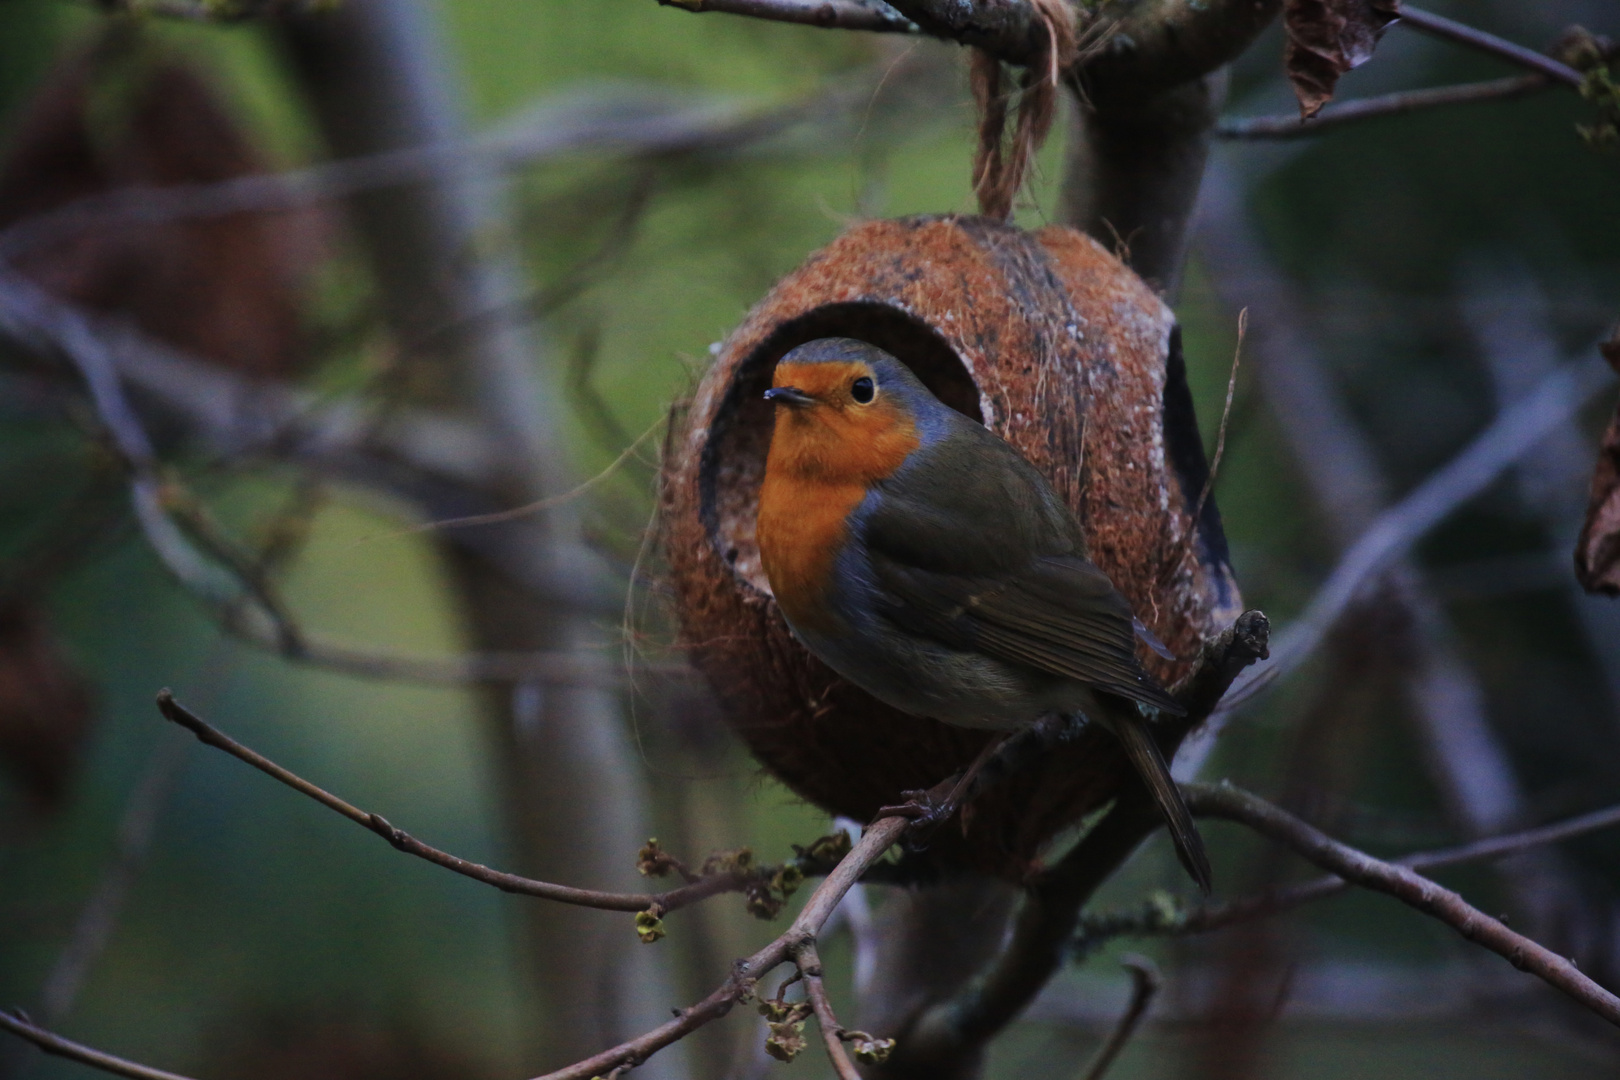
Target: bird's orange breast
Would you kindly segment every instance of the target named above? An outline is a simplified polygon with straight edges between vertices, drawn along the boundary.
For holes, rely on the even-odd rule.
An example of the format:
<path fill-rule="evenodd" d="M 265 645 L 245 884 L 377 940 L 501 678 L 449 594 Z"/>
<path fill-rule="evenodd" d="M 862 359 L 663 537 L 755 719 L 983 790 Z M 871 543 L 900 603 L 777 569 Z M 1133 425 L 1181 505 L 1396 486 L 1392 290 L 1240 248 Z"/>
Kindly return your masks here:
<path fill-rule="evenodd" d="M 792 624 L 827 634 L 839 629 L 827 602 L 837 556 L 848 538 L 849 520 L 872 484 L 893 474 L 921 443 L 914 420 L 898 401 L 882 397 L 868 406 L 821 403 L 803 407 L 779 406 L 759 502 L 757 533 L 762 563 L 779 605 Z M 779 364 L 774 385 L 793 385 L 819 397 L 848 379 L 853 365 L 822 363 L 810 365 Z"/>

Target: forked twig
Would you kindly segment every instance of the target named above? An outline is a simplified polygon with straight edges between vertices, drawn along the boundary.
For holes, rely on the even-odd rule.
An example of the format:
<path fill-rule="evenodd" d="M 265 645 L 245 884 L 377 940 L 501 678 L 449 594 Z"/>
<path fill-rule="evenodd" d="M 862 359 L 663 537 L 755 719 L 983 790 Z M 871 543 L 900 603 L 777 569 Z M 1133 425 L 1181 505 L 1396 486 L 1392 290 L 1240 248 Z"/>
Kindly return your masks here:
<path fill-rule="evenodd" d="M 1535 975 L 1612 1024 L 1620 1027 L 1620 998 L 1579 971 L 1573 963 L 1468 904 L 1459 894 L 1423 877 L 1408 867 L 1380 860 L 1337 841 L 1264 799 L 1230 785 L 1186 784 L 1182 790 L 1194 814 L 1236 821 L 1291 849 L 1317 865 L 1354 884 L 1392 896 L 1456 929 L 1463 937 L 1501 955 L 1520 970 Z"/>
<path fill-rule="evenodd" d="M 1136 1030 L 1162 985 L 1162 979 L 1157 967 L 1149 958 L 1133 954 L 1121 958 L 1121 963 L 1132 976 L 1132 996 L 1125 1012 L 1083 1076 L 1083 1080 L 1101 1080 Z"/>
<path fill-rule="evenodd" d="M 1151 904 L 1145 910 L 1084 916 L 1077 942 L 1084 954 L 1106 939 L 1124 936 L 1180 936 L 1214 931 L 1248 921 L 1283 913 L 1310 902 L 1341 894 L 1351 888 L 1351 882 L 1334 874 L 1228 901 L 1198 906 L 1185 911 L 1167 910 Z M 1620 804 L 1562 821 L 1449 848 L 1406 855 L 1391 861 L 1395 865 L 1418 871 L 1433 870 L 1508 857 L 1541 846 L 1620 826 Z"/>

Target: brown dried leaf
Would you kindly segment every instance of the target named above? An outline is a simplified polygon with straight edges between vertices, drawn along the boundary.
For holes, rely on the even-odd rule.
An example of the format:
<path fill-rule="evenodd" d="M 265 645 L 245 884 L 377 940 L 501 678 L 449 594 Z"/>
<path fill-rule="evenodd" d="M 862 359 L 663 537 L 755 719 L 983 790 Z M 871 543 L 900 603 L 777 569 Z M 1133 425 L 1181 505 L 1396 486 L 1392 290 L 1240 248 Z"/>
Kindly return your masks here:
<path fill-rule="evenodd" d="M 39 609 L 30 603 L 10 601 L 0 603 L 0 767 L 11 774 L 38 811 L 51 811 L 61 806 L 76 772 L 92 718 L 91 695 L 84 679 L 65 657 Z"/>
<path fill-rule="evenodd" d="M 1285 68 L 1300 103 L 1302 119 L 1312 118 L 1333 96 L 1340 76 L 1370 59 L 1386 27 L 1399 16 L 1399 0 L 1286 0 L 1283 19 L 1286 36 Z"/>
<path fill-rule="evenodd" d="M 311 213 L 248 213 L 193 221 L 107 222 L 53 236 L 15 259 L 20 269 L 57 296 L 98 310 L 126 316 L 148 333 L 184 350 L 254 376 L 292 375 L 304 353 L 299 314 L 300 283 L 321 250 L 319 218 Z M 77 200 L 119 189 L 216 182 L 269 170 L 269 163 L 224 107 L 205 77 L 120 29 L 62 60 L 22 112 L 0 174 L 0 227 L 55 210 Z"/>
<path fill-rule="evenodd" d="M 1600 443 L 1599 455 L 1591 485 L 1587 516 L 1575 550 L 1576 575 L 1582 586 L 1589 592 L 1620 596 L 1620 402 Z M 1620 373 L 1620 329 L 1601 348 L 1604 358 Z"/>

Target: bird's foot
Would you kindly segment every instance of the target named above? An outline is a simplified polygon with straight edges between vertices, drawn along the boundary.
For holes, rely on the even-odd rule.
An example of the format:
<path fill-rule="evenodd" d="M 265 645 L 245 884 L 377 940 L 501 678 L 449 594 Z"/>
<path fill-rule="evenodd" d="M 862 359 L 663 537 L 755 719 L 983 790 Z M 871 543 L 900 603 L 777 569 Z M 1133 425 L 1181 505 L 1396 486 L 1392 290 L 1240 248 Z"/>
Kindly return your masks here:
<path fill-rule="evenodd" d="M 958 806 L 957 802 L 948 796 L 941 800 L 932 790 L 919 789 L 902 791 L 904 802 L 879 808 L 874 819 L 889 817 L 903 817 L 911 820 L 913 829 L 934 827 L 948 819 Z"/>

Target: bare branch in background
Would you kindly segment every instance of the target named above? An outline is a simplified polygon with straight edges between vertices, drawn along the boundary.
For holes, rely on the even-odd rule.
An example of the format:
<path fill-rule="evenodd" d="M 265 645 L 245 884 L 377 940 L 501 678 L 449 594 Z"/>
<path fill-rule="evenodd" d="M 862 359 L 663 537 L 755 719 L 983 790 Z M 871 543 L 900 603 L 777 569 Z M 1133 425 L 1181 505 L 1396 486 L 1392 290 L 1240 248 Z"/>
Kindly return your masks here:
<path fill-rule="evenodd" d="M 1244 204 L 1245 194 L 1230 166 L 1210 171 L 1201 212 L 1201 250 L 1211 269 L 1211 281 L 1229 310 L 1251 307 L 1251 355 L 1261 376 L 1256 382 L 1295 458 L 1331 537 L 1347 551 L 1378 518 L 1390 495 L 1375 452 L 1333 388 L 1305 301 L 1258 240 Z M 1412 624 L 1402 649 L 1406 667 L 1402 694 L 1421 742 L 1425 765 L 1446 812 L 1466 837 L 1487 836 L 1517 827 L 1532 817 L 1519 779 L 1487 716 L 1484 689 L 1461 655 L 1447 616 L 1408 557 L 1401 557 L 1385 569 L 1385 589 L 1378 602 L 1408 613 Z M 1594 925 L 1579 890 L 1554 850 L 1529 850 L 1498 871 L 1525 924 L 1572 950 L 1582 927 Z M 1223 711 L 1191 739 L 1174 763 L 1177 778 L 1191 779 L 1209 758 L 1227 713 Z"/>
<path fill-rule="evenodd" d="M 1486 489 L 1498 477 L 1571 419 L 1600 390 L 1613 384 L 1613 373 L 1596 361 L 1572 363 L 1546 377 L 1530 397 L 1505 410 L 1475 440 L 1399 502 L 1379 515 L 1348 550 L 1303 613 L 1282 631 L 1273 650 L 1273 662 L 1267 677 L 1276 678 L 1295 670 L 1317 647 L 1370 583 L 1451 513 Z"/>
<path fill-rule="evenodd" d="M 1538 52 L 1462 23 L 1403 4 L 1399 8 L 1399 25 L 1491 55 L 1577 89 L 1583 84 L 1584 76 L 1569 65 Z"/>
<path fill-rule="evenodd" d="M 149 437 L 124 392 L 115 362 L 104 341 L 74 307 L 57 302 L 31 283 L 0 265 L 0 332 L 40 349 L 61 355 L 77 370 L 90 395 L 97 418 L 108 434 L 109 442 L 128 470 L 135 515 L 154 553 L 187 589 L 218 604 L 250 598 L 272 625 L 283 648 L 296 648 L 297 634 L 273 586 L 247 563 L 177 483 L 165 475 Z"/>
<path fill-rule="evenodd" d="M 1434 108 L 1517 99 L 1558 85 L 1543 75 L 1530 74 L 1480 82 L 1399 92 L 1331 104 L 1307 121 L 1294 114 L 1224 120 L 1215 128 L 1217 138 L 1235 140 L 1278 140 L 1308 137 L 1361 121 L 1416 112 Z"/>
<path fill-rule="evenodd" d="M 800 126 L 843 122 L 855 109 L 865 107 L 872 91 L 863 79 L 842 79 L 786 105 L 760 109 L 724 99 L 684 105 L 665 88 L 570 95 L 541 103 L 515 120 L 477 137 L 363 154 L 283 172 L 252 175 L 219 182 L 119 188 L 16 221 L 0 231 L 0 258 L 11 258 L 72 237 L 85 229 L 112 224 L 194 221 L 252 212 L 284 211 L 340 200 L 360 193 L 432 180 L 475 163 L 499 170 L 513 170 L 589 153 L 668 159 L 672 156 L 726 153 L 755 146 Z"/>
<path fill-rule="evenodd" d="M 1388 894 L 1450 925 L 1468 940 L 1498 953 L 1518 968 L 1540 978 L 1610 1023 L 1620 1027 L 1620 999 L 1580 972 L 1570 960 L 1517 933 L 1468 904 L 1459 894 L 1440 886 L 1405 867 L 1377 859 L 1334 840 L 1265 800 L 1229 785 L 1184 784 L 1183 788 L 1189 807 L 1196 814 L 1240 822 L 1354 884 Z"/>

